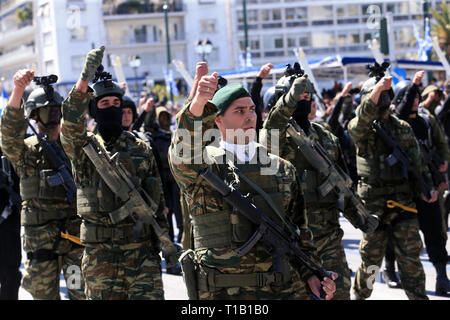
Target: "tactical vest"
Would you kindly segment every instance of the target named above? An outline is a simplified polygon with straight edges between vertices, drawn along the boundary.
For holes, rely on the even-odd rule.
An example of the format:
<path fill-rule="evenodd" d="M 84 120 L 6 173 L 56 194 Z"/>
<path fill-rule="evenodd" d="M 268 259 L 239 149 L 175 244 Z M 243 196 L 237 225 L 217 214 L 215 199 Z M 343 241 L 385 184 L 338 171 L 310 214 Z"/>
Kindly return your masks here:
<path fill-rule="evenodd" d="M 333 190 L 324 197 L 321 196 L 317 188 L 324 182 L 326 178 L 311 167 L 311 166 L 297 148 L 296 149 L 295 158 L 290 160 L 297 170 L 297 172 L 300 176 L 300 180 L 304 194 L 304 197 L 308 207 L 315 206 L 328 206 L 337 202 L 338 198 Z M 326 137 L 327 135 L 322 127 L 315 123 L 311 123 L 310 131 L 310 135 L 309 137 L 312 141 L 319 142 L 327 152 L 327 154 L 331 161 L 335 162 L 338 160 L 339 148 L 331 140 Z M 295 142 L 289 142 L 295 146 L 296 146 Z"/>
<path fill-rule="evenodd" d="M 125 216 L 129 213 L 120 199 L 119 200 L 102 179 L 88 158 L 89 164 L 94 169 L 88 186 L 77 187 L 77 213 L 84 218 L 80 230 L 80 238 L 83 243 L 88 244 L 108 243 L 123 244 L 128 244 L 134 242 L 141 242 L 149 238 L 151 233 L 149 225 L 143 225 L 139 233 L 133 237 L 134 220 L 129 216 L 117 224 L 112 224 L 109 214 L 114 211 L 118 211 Z M 133 161 L 136 159 L 148 158 L 148 154 L 143 154 L 132 153 L 125 151 L 120 151 L 117 156 L 119 160 L 132 175 L 130 178 L 136 186 L 145 185 L 150 181 L 157 180 L 151 176 L 143 180 L 136 175 L 137 169 Z M 126 134 L 130 144 L 137 140 L 132 133 L 124 132 Z M 97 134 L 96 138 L 103 144 L 103 142 Z"/>
<path fill-rule="evenodd" d="M 232 208 L 233 207 L 223 200 L 223 209 L 217 212 L 193 216 L 193 237 L 195 249 L 218 248 L 236 248 L 241 246 L 253 235 L 256 230 L 256 226 L 243 216 Z M 244 196 L 248 196 L 254 205 L 270 216 L 274 221 L 281 222 L 276 213 L 264 198 L 264 195 L 259 194 L 255 189 L 236 174 L 232 172 L 224 159 L 225 151 L 222 149 L 211 146 L 206 146 L 207 156 L 215 162 L 209 167 L 228 183 L 234 181 L 238 183 L 234 185 Z M 265 192 L 265 196 L 270 198 L 276 210 L 283 216 L 285 216 L 282 194 L 279 189 L 279 182 L 274 175 L 262 175 L 260 170 L 262 166 L 259 164 L 235 164 L 238 171 L 253 183 L 260 187 Z M 217 198 L 222 196 L 217 192 Z M 273 159 L 273 155 L 268 156 Z"/>
<path fill-rule="evenodd" d="M 363 145 L 359 143 L 359 149 L 357 155 L 357 168 L 358 174 L 364 182 L 378 188 L 372 188 L 371 195 L 376 196 L 383 194 L 402 192 L 403 193 L 410 193 L 412 190 L 408 182 L 402 177 L 401 165 L 397 163 L 391 166 L 387 166 L 386 159 L 390 154 L 391 150 L 383 143 L 382 139 L 378 137 L 376 133 L 373 133 L 368 136 L 367 142 Z M 391 115 L 390 118 L 391 124 L 390 128 L 397 142 L 404 152 L 408 152 L 404 147 L 406 142 L 413 138 L 408 126 L 403 126 L 395 116 Z M 365 193 L 360 196 L 366 196 Z"/>
<path fill-rule="evenodd" d="M 35 174 L 26 178 L 20 178 L 20 193 L 23 201 L 27 203 L 22 210 L 21 221 L 21 225 L 40 225 L 52 220 L 56 220 L 63 219 L 76 214 L 75 203 L 71 206 L 66 202 L 66 192 L 63 186 L 50 187 L 47 182 L 46 178 L 56 173 L 52 168 L 42 149 L 38 143 L 37 137 L 34 135 L 25 140 L 25 144 L 31 149 L 35 148 L 37 155 L 37 161 L 35 165 Z M 30 205 L 32 199 L 43 204 L 41 208 Z M 45 207 L 45 203 L 48 203 L 50 207 L 56 206 L 59 208 L 52 210 L 43 210 L 42 207 Z"/>

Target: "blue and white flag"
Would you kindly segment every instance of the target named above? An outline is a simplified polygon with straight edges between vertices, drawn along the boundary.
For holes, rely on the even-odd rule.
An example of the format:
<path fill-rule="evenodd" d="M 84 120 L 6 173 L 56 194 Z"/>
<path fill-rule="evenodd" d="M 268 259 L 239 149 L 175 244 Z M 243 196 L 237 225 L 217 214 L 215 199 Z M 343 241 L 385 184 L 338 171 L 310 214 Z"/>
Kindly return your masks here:
<path fill-rule="evenodd" d="M 164 76 L 166 85 L 166 89 L 167 93 L 168 93 L 172 92 L 173 96 L 178 96 L 179 94 L 174 77 L 173 76 L 173 70 L 171 69 L 165 69 L 164 72 Z"/>
<path fill-rule="evenodd" d="M 252 56 L 250 51 L 247 51 L 246 60 L 246 67 L 249 68 L 253 67 Z"/>
<path fill-rule="evenodd" d="M 2 94 L 0 98 L 0 118 L 3 110 L 6 106 L 8 99 L 9 96 L 8 95 L 5 89 L 4 87 L 2 93 Z"/>
<path fill-rule="evenodd" d="M 432 48 L 432 41 L 430 33 L 430 26 L 429 19 L 426 19 L 425 24 L 425 30 L 423 39 L 420 35 L 418 28 L 414 25 L 416 41 L 417 41 L 417 45 L 419 58 L 420 61 L 428 61 L 428 53 Z"/>

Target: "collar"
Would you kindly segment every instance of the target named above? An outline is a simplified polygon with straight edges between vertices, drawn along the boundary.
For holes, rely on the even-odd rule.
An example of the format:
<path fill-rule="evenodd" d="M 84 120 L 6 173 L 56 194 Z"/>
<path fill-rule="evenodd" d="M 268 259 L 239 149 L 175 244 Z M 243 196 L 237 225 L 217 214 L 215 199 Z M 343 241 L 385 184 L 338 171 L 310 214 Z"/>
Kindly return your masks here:
<path fill-rule="evenodd" d="M 223 149 L 231 152 L 236 155 L 239 161 L 244 162 L 249 162 L 255 156 L 256 152 L 256 145 L 254 141 L 252 141 L 245 145 L 239 144 L 232 144 L 222 140 L 221 139 L 219 147 Z"/>

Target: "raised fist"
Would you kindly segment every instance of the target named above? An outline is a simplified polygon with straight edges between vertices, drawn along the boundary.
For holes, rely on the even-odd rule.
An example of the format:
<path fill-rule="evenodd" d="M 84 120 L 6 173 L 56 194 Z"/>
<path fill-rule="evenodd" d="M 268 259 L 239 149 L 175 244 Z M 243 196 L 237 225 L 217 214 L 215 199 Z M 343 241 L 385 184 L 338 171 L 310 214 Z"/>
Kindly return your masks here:
<path fill-rule="evenodd" d="M 87 53 L 85 64 L 81 74 L 81 80 L 88 82 L 91 82 L 95 76 L 95 74 L 99 66 L 101 65 L 105 48 L 106 47 L 102 46 L 99 48 L 91 50 L 88 54 Z"/>
<path fill-rule="evenodd" d="M 295 79 L 290 89 L 287 94 L 288 102 L 291 103 L 296 103 L 299 99 L 301 94 L 306 93 L 310 93 L 314 92 L 313 86 L 307 76 L 308 75 L 303 76 Z"/>
<path fill-rule="evenodd" d="M 14 74 L 13 78 L 14 86 L 19 89 L 23 90 L 33 81 L 34 75 L 34 71 L 29 69 L 21 69 Z"/>
<path fill-rule="evenodd" d="M 219 73 L 215 72 L 212 75 L 208 76 L 203 76 L 199 82 L 198 87 L 196 92 L 196 96 L 197 100 L 201 100 L 203 103 L 203 99 L 205 103 L 209 100 L 211 100 L 214 95 L 217 88 L 218 80 L 218 74 Z"/>

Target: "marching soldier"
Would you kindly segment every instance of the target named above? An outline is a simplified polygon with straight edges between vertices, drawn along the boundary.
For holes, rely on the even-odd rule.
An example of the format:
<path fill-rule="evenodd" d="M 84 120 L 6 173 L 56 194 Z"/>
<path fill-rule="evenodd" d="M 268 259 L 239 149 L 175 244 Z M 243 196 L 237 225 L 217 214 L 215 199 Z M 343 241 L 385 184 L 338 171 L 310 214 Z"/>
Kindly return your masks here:
<path fill-rule="evenodd" d="M 356 112 L 356 117 L 351 120 L 348 126 L 349 132 L 357 147 L 357 170 L 360 177 L 358 185 L 358 193 L 365 202 L 367 209 L 377 214 L 380 219 L 380 224 L 373 234 L 363 234 L 359 249 L 362 258 L 362 262 L 356 274 L 353 291 L 356 299 L 366 299 L 371 295 L 373 283 L 370 278 L 374 271 L 371 266 L 380 267 L 385 252 L 389 228 L 392 231 L 401 282 L 409 299 L 428 299 L 425 292 L 425 275 L 419 256 L 423 248 L 420 236 L 417 214 L 411 212 L 415 207 L 413 200 L 415 194 L 428 202 L 433 202 L 437 200 L 437 192 L 433 191 L 430 195 L 425 195 L 422 190 L 423 186 L 416 182 L 413 188 L 405 178 L 405 168 L 399 160 L 394 164 L 390 155 L 393 151 L 383 138 L 380 128 L 389 132 L 412 163 L 411 165 L 418 177 L 427 172 L 422 172 L 420 151 L 411 128 L 407 123 L 389 112 L 389 108 L 393 97 L 393 92 L 391 88 L 392 77 L 384 77 L 385 65 L 374 67 L 371 73 L 372 77 L 364 83 L 361 92 L 361 103 Z"/>
<path fill-rule="evenodd" d="M 134 187 L 145 191 L 149 196 L 145 204 L 154 203 L 148 211 L 155 210 L 156 221 L 162 230 L 167 232 L 167 221 L 163 213 L 164 203 L 160 179 L 155 160 L 149 146 L 132 134 L 122 129 L 122 112 L 121 108 L 123 91 L 118 85 L 110 80 L 110 75 L 102 72 L 92 89 L 87 85 L 94 78 L 103 58 L 104 47 L 90 51 L 87 56 L 84 68 L 78 81 L 63 104 L 62 143 L 73 166 L 78 198 L 77 211 L 82 218 L 81 231 L 81 240 L 86 246 L 82 261 L 82 269 L 86 284 L 86 294 L 88 299 L 164 299 L 163 285 L 161 278 L 161 260 L 159 256 L 160 248 L 156 232 L 149 224 L 140 222 L 140 218 L 133 216 L 134 206 L 130 199 L 123 199 L 108 179 L 110 172 L 103 167 L 96 166 L 88 154 L 86 147 L 91 146 L 108 157 L 115 155 L 113 171 L 120 167 L 127 171 Z M 95 135 L 87 132 L 84 120 L 88 110 L 97 122 L 99 134 Z M 122 179 L 115 182 L 123 183 Z"/>
<path fill-rule="evenodd" d="M 84 285 L 80 270 L 83 248 L 75 238 L 79 237 L 80 220 L 76 214 L 75 190 L 69 195 L 65 184 L 51 185 L 50 179 L 61 173 L 51 164 L 56 160 L 50 158 L 49 154 L 40 143 L 36 134 L 25 139 L 26 131 L 28 125 L 24 118 L 36 120 L 40 136 L 46 133 L 50 147 L 56 150 L 59 161 L 67 166 L 66 173 L 70 175 L 70 164 L 64 153 L 60 144 L 60 129 L 62 97 L 49 86 L 33 90 L 23 106 L 22 97 L 25 88 L 33 81 L 34 71 L 24 69 L 17 72 L 14 76 L 14 89 L 1 118 L 2 150 L 11 162 L 20 179 L 20 192 L 23 201 L 21 215 L 21 223 L 25 230 L 23 246 L 27 256 L 22 285 L 36 300 L 55 300 L 60 299 L 60 273 L 63 269 L 70 299 L 85 300 Z M 72 240 L 62 238 L 63 234 Z M 73 184 L 72 176 L 69 181 Z"/>
<path fill-rule="evenodd" d="M 264 128 L 268 136 L 265 141 L 272 147 L 271 142 L 272 138 L 271 129 L 279 129 L 279 136 L 280 156 L 293 164 L 303 187 L 309 228 L 312 232 L 318 256 L 322 259 L 325 269 L 331 269 L 339 275 L 336 281 L 336 292 L 333 299 L 350 299 L 351 275 L 348 267 L 342 242 L 343 231 L 340 227 L 338 203 L 340 195 L 332 191 L 324 195 L 319 192 L 320 186 L 329 179 L 313 167 L 314 163 L 305 156 L 300 147 L 287 130 L 291 116 L 296 125 L 301 128 L 311 141 L 322 146 L 326 152 L 328 157 L 335 165 L 345 168 L 339 146 L 338 139 L 320 124 L 309 121 L 308 116 L 311 111 L 311 93 L 315 90 L 306 75 L 298 77 L 285 75 L 277 84 L 277 89 L 280 90 L 278 101 L 270 111 L 269 115 L 264 124 Z M 377 227 L 377 217 L 371 216 L 361 221 L 355 206 L 348 206 L 339 208 L 354 226 L 366 232 L 371 232 Z"/>
<path fill-rule="evenodd" d="M 269 154 L 264 147 L 254 142 L 256 123 L 255 106 L 248 92 L 241 85 L 235 84 L 226 85 L 215 93 L 218 81 L 217 72 L 209 76 L 203 76 L 198 83 L 193 99 L 177 114 L 177 127 L 169 152 L 169 162 L 175 178 L 181 189 L 193 227 L 193 252 L 190 256 L 191 278 L 186 278 L 190 271 L 185 269 L 188 263 L 182 264 L 190 297 L 204 300 L 219 299 L 298 299 L 306 282 L 317 296 L 322 284 L 328 300 L 332 298 L 335 288 L 333 280 L 326 278 L 322 282 L 305 266 L 295 271 L 286 259 L 274 266 L 274 256 L 258 242 L 251 244 L 241 255 L 235 250 L 245 244 L 252 236 L 255 226 L 222 198 L 200 174 L 204 169 L 208 168 L 226 182 L 230 182 L 259 208 L 272 217 L 280 224 L 289 217 L 301 228 L 301 248 L 310 253 L 314 251 L 309 232 L 306 227 L 306 219 L 299 187 L 295 174 L 295 168 L 288 162 L 274 155 Z M 192 137 L 201 136 L 215 125 L 220 129 L 217 133 L 223 139 L 213 145 L 207 145 L 209 141 L 202 139 L 201 148 L 192 143 Z M 245 141 L 236 141 L 235 129 L 245 135 Z M 271 172 L 270 163 L 277 163 L 275 171 Z M 262 174 L 261 169 L 268 169 L 267 174 Z"/>
<path fill-rule="evenodd" d="M 424 71 L 420 71 L 415 74 L 413 81 L 405 80 L 397 84 L 395 88 L 396 94 L 394 98 L 395 112 L 399 118 L 408 122 L 411 126 L 421 149 L 424 162 L 424 166 L 427 166 L 432 176 L 433 185 L 437 190 L 442 191 L 448 187 L 445 176 L 448 168 L 448 161 L 450 158 L 450 152 L 444 135 L 435 117 L 423 108 L 418 108 L 419 102 L 419 86 L 424 75 Z M 448 254 L 446 248 L 446 231 L 443 227 L 443 218 L 439 201 L 429 203 L 419 198 L 415 197 L 419 226 L 423 233 L 428 255 L 436 270 L 437 275 L 436 282 L 436 295 L 446 296 L 450 290 L 450 282 L 447 276 L 446 267 Z M 393 267 L 394 263 L 386 258 L 386 265 Z M 395 259 L 395 252 L 391 254 Z"/>

